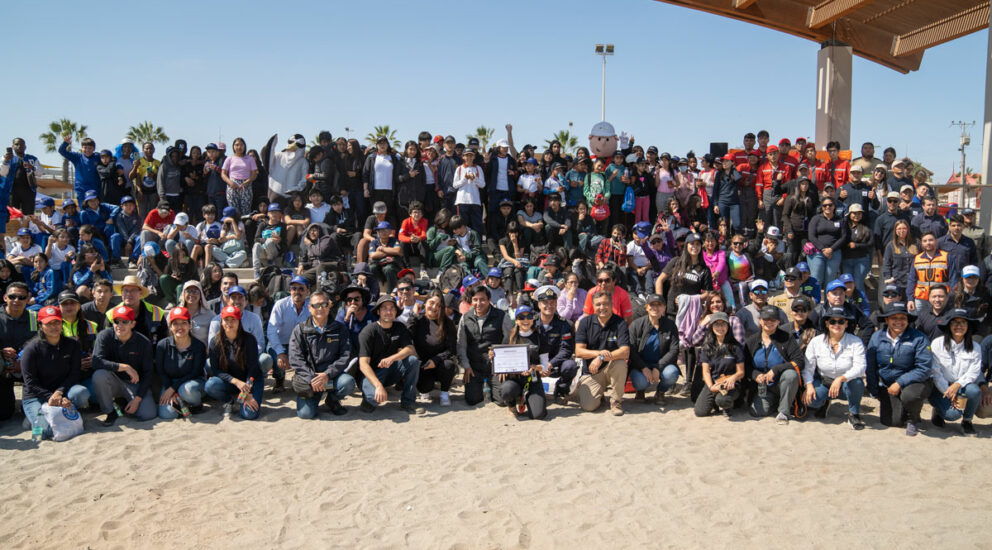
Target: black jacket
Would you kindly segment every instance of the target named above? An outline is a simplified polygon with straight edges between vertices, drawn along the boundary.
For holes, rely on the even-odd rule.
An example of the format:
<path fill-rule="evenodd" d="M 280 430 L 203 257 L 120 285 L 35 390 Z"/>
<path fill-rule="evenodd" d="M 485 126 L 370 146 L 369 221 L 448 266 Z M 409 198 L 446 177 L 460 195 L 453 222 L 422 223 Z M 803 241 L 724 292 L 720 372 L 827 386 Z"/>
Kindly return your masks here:
<path fill-rule="evenodd" d="M 432 346 L 427 343 L 427 338 L 430 333 L 431 321 L 424 315 L 411 316 L 407 323 L 407 327 L 413 339 L 417 356 L 420 360 L 422 365 L 432 360 L 436 367 L 444 362 L 457 363 L 457 352 L 456 348 L 457 336 L 457 328 L 453 323 L 446 328 L 443 340 L 440 345 Z"/>
<path fill-rule="evenodd" d="M 659 318 L 658 339 L 660 358 L 656 365 L 646 365 L 640 356 L 654 328 L 648 316 L 643 316 L 633 322 L 629 330 L 631 341 L 632 351 L 629 362 L 632 369 L 654 368 L 662 368 L 670 364 L 675 364 L 680 349 L 678 329 L 674 322 L 666 316 Z"/>
<path fill-rule="evenodd" d="M 340 190 L 337 169 L 333 158 L 325 155 L 322 159 L 315 164 L 312 174 L 312 178 L 316 187 L 320 190 L 325 200 L 329 200 L 333 196 L 338 195 Z"/>
<path fill-rule="evenodd" d="M 35 338 L 29 341 L 21 353 L 21 369 L 23 380 L 23 399 L 35 398 L 45 403 L 56 390 L 61 391 L 63 396 L 67 396 L 69 389 L 80 381 L 82 377 L 80 369 L 81 353 L 79 343 L 73 338 L 61 337 L 58 346 L 52 346 L 43 338 Z"/>
<path fill-rule="evenodd" d="M 125 364 L 135 369 L 139 376 L 138 387 L 135 395 L 143 397 L 150 390 L 154 371 L 152 343 L 146 337 L 134 330 L 127 342 L 121 343 L 114 332 L 113 326 L 101 331 L 97 336 L 94 347 L 92 363 L 94 369 L 103 369 L 111 371 L 124 382 L 131 382 L 127 373 L 117 371 L 117 363 Z"/>
<path fill-rule="evenodd" d="M 803 351 L 793 337 L 787 332 L 779 328 L 771 336 L 771 341 L 786 362 L 771 366 L 776 381 L 784 371 L 796 368 L 801 372 L 805 364 Z M 753 358 L 756 352 L 763 347 L 760 331 L 747 338 L 745 349 L 746 354 L 745 362 L 747 378 L 753 378 L 754 363 Z"/>
<path fill-rule="evenodd" d="M 343 259 L 342 253 L 338 246 L 335 236 L 331 234 L 330 230 L 326 225 L 319 223 L 313 223 L 308 226 L 305 235 L 308 235 L 311 228 L 316 227 L 320 230 L 320 235 L 316 242 L 300 241 L 300 265 L 307 269 L 317 266 L 320 262 L 329 262 Z"/>
<path fill-rule="evenodd" d="M 394 171 L 399 170 L 398 182 L 398 186 L 394 185 L 398 204 L 406 208 L 413 201 L 423 202 L 426 194 L 425 172 L 423 164 L 419 158 L 414 160 L 412 169 L 418 172 L 416 176 L 410 176 L 411 169 L 408 165 L 406 158 L 401 158 L 398 163 L 394 163 Z"/>
<path fill-rule="evenodd" d="M 559 376 L 561 367 L 564 362 L 574 358 L 575 338 L 572 324 L 559 317 L 556 312 L 550 325 L 545 327 L 538 316 L 536 323 L 538 329 L 543 335 L 546 348 L 539 351 L 543 353 L 548 353 L 553 376 Z"/>
<path fill-rule="evenodd" d="M 289 363 L 294 372 L 294 377 L 307 384 L 319 373 L 326 373 L 332 381 L 346 370 L 352 355 L 350 336 L 345 326 L 329 317 L 322 332 L 318 332 L 311 318 L 295 327 L 291 335 L 288 350 Z"/>
<path fill-rule="evenodd" d="M 174 336 L 170 336 L 157 342 L 155 357 L 156 370 L 163 390 L 170 387 L 174 390 L 178 390 L 181 385 L 196 379 L 205 380 L 206 347 L 204 343 L 192 337 L 190 346 L 185 351 L 180 351 L 175 344 Z"/>

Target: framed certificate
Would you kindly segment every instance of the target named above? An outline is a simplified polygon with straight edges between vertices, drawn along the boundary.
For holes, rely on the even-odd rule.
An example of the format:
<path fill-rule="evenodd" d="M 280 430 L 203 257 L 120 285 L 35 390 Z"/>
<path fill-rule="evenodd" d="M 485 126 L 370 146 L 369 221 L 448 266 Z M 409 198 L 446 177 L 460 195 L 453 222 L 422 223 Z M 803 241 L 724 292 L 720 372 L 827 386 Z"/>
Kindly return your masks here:
<path fill-rule="evenodd" d="M 493 370 L 494 374 L 507 374 L 524 372 L 530 369 L 528 351 L 528 345 L 495 345 L 493 348 L 494 355 L 493 362 Z"/>

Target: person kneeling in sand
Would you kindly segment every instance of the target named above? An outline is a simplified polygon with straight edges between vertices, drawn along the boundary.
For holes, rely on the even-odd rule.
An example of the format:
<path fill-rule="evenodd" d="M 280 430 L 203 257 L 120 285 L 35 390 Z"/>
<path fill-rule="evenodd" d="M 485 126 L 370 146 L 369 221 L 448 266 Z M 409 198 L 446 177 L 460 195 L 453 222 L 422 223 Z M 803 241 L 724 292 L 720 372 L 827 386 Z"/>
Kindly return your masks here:
<path fill-rule="evenodd" d="M 484 400 L 484 386 L 489 385 L 492 402 L 502 405 L 501 385 L 496 383 L 492 371 L 492 364 L 488 357 L 488 352 L 492 346 L 501 344 L 505 336 L 511 332 L 514 323 L 506 312 L 491 305 L 489 288 L 484 285 L 478 285 L 466 291 L 472 307 L 462 317 L 458 326 L 457 349 L 459 361 L 464 370 L 465 398 L 467 405 L 476 405 Z"/>
<path fill-rule="evenodd" d="M 824 311 L 825 323 L 828 329 L 827 333 L 815 336 L 808 344 L 805 354 L 806 362 L 803 372 L 803 380 L 805 384 L 804 400 L 810 409 L 816 409 L 815 418 L 825 418 L 831 399 L 842 398 L 848 400 L 848 412 L 847 423 L 855 430 L 863 430 L 865 425 L 860 416 L 860 404 L 865 391 L 864 377 L 866 369 L 865 348 L 860 338 L 847 331 L 848 325 L 854 322 L 854 316 L 842 307 L 830 307 Z"/>
<path fill-rule="evenodd" d="M 103 426 L 112 426 L 120 414 L 120 408 L 113 402 L 117 398 L 127 398 L 128 402 L 123 410 L 124 414 L 134 415 L 140 420 L 149 420 L 157 416 L 156 403 L 151 392 L 151 387 L 153 372 L 153 349 L 149 340 L 135 330 L 135 310 L 122 305 L 112 310 L 113 327 L 105 329 L 99 333 L 94 344 L 93 359 L 93 378 L 94 394 L 102 412 L 107 415 L 103 422 Z"/>
<path fill-rule="evenodd" d="M 501 385 L 500 391 L 506 405 L 514 416 L 526 414 L 533 419 L 543 419 L 547 417 L 546 399 L 541 378 L 542 374 L 546 376 L 550 373 L 547 366 L 542 368 L 539 357 L 540 351 L 546 348 L 546 339 L 542 332 L 535 330 L 535 313 L 530 306 L 522 305 L 515 310 L 515 326 L 504 338 L 503 344 L 512 345 L 527 345 L 529 370 L 519 373 L 498 375 Z M 490 350 L 490 360 L 492 360 L 494 351 Z"/>
<path fill-rule="evenodd" d="M 88 390 L 81 385 L 80 344 L 74 339 L 62 335 L 62 317 L 58 307 L 48 306 L 39 310 L 38 319 L 42 327 L 37 337 L 30 340 L 25 346 L 21 356 L 21 370 L 23 378 L 22 403 L 23 412 L 33 428 L 40 427 L 44 438 L 52 438 L 53 431 L 40 411 L 43 404 L 47 402 L 50 406 L 67 408 L 82 405 L 89 394 Z"/>
<path fill-rule="evenodd" d="M 702 376 L 705 386 L 697 396 L 694 406 L 694 412 L 697 417 L 709 416 L 714 410 L 728 414 L 741 392 L 740 382 L 745 376 L 745 353 L 742 347 L 735 339 L 730 329 L 729 318 L 725 312 L 718 312 L 711 315 L 711 320 L 699 352 L 698 361 L 701 366 Z"/>
<path fill-rule="evenodd" d="M 424 410 L 416 408 L 417 382 L 419 377 L 420 363 L 415 354 L 415 349 L 407 327 L 395 321 L 399 311 L 398 307 L 391 297 L 383 295 L 376 302 L 371 311 L 379 317 L 377 321 L 365 327 L 359 335 L 359 366 L 365 378 L 362 384 L 363 400 L 360 408 L 365 412 L 372 413 L 378 405 L 386 402 L 388 398 L 386 387 L 402 383 L 401 409 L 409 413 L 420 414 Z"/>
<path fill-rule="evenodd" d="M 306 420 L 317 416 L 319 402 L 327 391 L 325 404 L 330 412 L 338 417 L 348 413 L 340 401 L 350 394 L 356 386 L 355 379 L 346 372 L 352 353 L 349 333 L 344 325 L 329 317 L 331 301 L 326 292 L 319 290 L 310 294 L 308 305 L 310 317 L 293 329 L 288 346 L 288 362 L 294 373 L 292 386 L 297 395 L 297 416 Z"/>
<path fill-rule="evenodd" d="M 576 333 L 576 357 L 585 361 L 582 378 L 578 387 L 580 406 L 587 411 L 595 411 L 600 405 L 608 386 L 610 390 L 610 406 L 613 416 L 620 416 L 624 414 L 622 402 L 628 367 L 627 361 L 630 351 L 630 339 L 627 325 L 623 318 L 613 312 L 613 296 L 611 292 L 599 290 L 593 294 L 592 301 L 595 314 L 582 318 L 579 322 Z"/>

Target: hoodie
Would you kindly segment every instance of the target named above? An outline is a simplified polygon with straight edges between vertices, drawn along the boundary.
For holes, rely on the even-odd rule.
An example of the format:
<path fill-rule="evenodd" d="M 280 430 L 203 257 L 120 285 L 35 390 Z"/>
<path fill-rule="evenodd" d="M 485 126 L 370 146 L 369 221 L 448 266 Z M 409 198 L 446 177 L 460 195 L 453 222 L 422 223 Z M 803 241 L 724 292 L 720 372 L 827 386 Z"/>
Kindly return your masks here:
<path fill-rule="evenodd" d="M 329 262 L 343 259 L 342 253 L 338 246 L 335 238 L 328 226 L 322 223 L 313 223 L 308 226 L 304 235 L 309 234 L 310 229 L 315 227 L 319 229 L 320 235 L 316 242 L 312 242 L 308 244 L 301 240 L 300 244 L 301 250 L 300 264 L 305 269 L 309 269 L 315 267 L 322 262 Z"/>

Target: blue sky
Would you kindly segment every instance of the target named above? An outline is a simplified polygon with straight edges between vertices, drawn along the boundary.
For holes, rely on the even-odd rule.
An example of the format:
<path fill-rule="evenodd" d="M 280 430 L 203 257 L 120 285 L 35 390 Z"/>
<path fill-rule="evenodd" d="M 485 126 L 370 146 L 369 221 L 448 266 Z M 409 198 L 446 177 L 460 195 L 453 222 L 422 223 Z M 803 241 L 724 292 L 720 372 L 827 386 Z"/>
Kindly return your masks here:
<path fill-rule="evenodd" d="M 167 9 L 150 2 L 76 3 L 16 2 L 5 6 L 3 42 L 8 50 L 6 81 L 0 94 L 4 107 L 4 142 L 21 135 L 45 163 L 58 163 L 57 154 L 45 154 L 37 137 L 51 120 L 65 117 L 86 124 L 99 149 L 118 143 L 128 127 L 147 119 L 163 127 L 171 139 L 182 137 L 194 145 L 242 136 L 256 149 L 273 133 L 314 135 L 323 128 L 342 136 L 347 125 L 361 138 L 377 124 L 390 124 L 404 141 L 424 129 L 463 138 L 481 124 L 497 128 L 497 138 L 508 121 L 514 125 L 515 142 L 539 144 L 572 121 L 581 143 L 600 116 L 601 60 L 592 53 L 595 42 L 616 43 L 617 54 L 608 60 L 606 119 L 644 144 L 682 155 L 688 150 L 706 151 L 711 140 L 740 144 L 744 132 L 767 129 L 774 139 L 813 135 L 817 44 L 756 26 L 649 0 L 594 2 L 583 0 L 504 1 L 497 4 L 440 0 L 430 3 L 384 0 L 376 2 L 244 2 L 240 4 L 172 1 Z M 982 31 L 926 52 L 920 71 L 905 75 L 855 57 L 852 143 L 871 141 L 923 162 L 943 181 L 959 163 L 958 129 L 948 126 L 952 120 L 976 121 L 968 165 L 979 171 L 987 32 Z M 23 68 L 23 81 L 11 80 Z"/>

